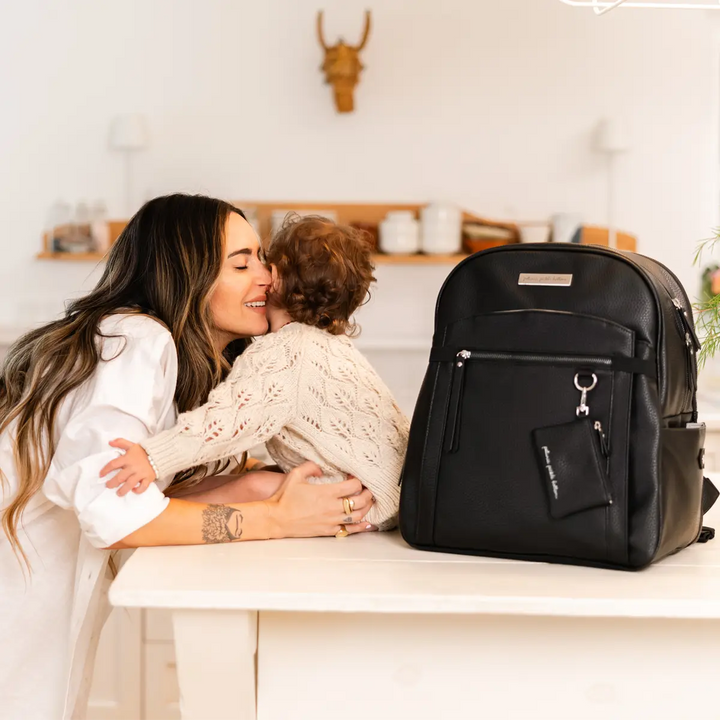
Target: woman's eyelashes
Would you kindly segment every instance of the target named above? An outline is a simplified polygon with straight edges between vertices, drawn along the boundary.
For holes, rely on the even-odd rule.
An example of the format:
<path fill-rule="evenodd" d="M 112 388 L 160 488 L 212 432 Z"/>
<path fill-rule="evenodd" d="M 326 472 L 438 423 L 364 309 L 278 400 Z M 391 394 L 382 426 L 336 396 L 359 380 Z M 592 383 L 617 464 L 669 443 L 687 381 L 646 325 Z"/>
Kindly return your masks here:
<path fill-rule="evenodd" d="M 241 266 L 235 266 L 235 270 L 247 270 L 252 262 L 253 260 L 257 259 L 261 264 L 264 268 L 266 266 L 264 253 L 262 250 L 255 252 L 250 256 L 246 256 L 246 264 Z"/>

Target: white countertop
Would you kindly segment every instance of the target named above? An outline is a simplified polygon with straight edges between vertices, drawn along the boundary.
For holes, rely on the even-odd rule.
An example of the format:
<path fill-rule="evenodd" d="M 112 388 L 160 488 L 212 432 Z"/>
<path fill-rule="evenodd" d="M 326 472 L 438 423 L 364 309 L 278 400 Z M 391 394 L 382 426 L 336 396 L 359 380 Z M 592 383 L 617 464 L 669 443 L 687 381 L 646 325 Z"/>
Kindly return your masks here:
<path fill-rule="evenodd" d="M 343 540 L 332 538 L 286 540 L 187 547 L 142 548 L 136 551 L 110 588 L 112 605 L 136 607 L 332 612 L 482 614 L 629 617 L 720 618 L 720 537 L 704 545 L 695 545 L 639 573 L 424 552 L 407 547 L 397 532 L 352 536 Z M 710 514 L 709 522 L 720 526 L 720 506 Z"/>

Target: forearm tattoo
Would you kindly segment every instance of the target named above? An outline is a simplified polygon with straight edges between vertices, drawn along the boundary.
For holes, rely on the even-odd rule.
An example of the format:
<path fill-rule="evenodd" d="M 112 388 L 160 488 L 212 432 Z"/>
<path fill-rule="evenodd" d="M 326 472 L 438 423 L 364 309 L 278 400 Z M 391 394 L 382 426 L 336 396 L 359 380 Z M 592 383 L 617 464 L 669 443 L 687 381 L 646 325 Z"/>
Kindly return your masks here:
<path fill-rule="evenodd" d="M 202 511 L 203 522 L 202 529 L 203 543 L 225 543 L 240 539 L 242 535 L 243 516 L 240 510 L 220 504 L 210 504 Z"/>

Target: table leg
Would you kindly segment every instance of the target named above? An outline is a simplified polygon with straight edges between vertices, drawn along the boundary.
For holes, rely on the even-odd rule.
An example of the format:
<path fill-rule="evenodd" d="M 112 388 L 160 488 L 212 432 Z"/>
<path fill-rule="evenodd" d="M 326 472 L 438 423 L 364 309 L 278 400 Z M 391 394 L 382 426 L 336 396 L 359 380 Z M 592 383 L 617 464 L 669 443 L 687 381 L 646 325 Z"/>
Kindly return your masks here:
<path fill-rule="evenodd" d="M 256 681 L 255 658 L 257 647 L 257 613 L 252 611 L 190 610 L 173 610 L 172 614 L 177 662 L 181 715 L 184 720 L 256 720 Z"/>

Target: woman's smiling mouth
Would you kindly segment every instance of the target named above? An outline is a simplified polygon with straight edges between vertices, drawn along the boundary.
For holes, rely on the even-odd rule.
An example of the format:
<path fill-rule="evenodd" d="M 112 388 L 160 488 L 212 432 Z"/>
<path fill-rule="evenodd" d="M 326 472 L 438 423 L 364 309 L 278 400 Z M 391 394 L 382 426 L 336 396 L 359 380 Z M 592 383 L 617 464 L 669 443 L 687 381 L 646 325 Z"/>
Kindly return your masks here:
<path fill-rule="evenodd" d="M 264 295 L 261 300 L 260 298 L 244 303 L 244 306 L 256 312 L 261 314 L 265 314 L 266 298 Z"/>

